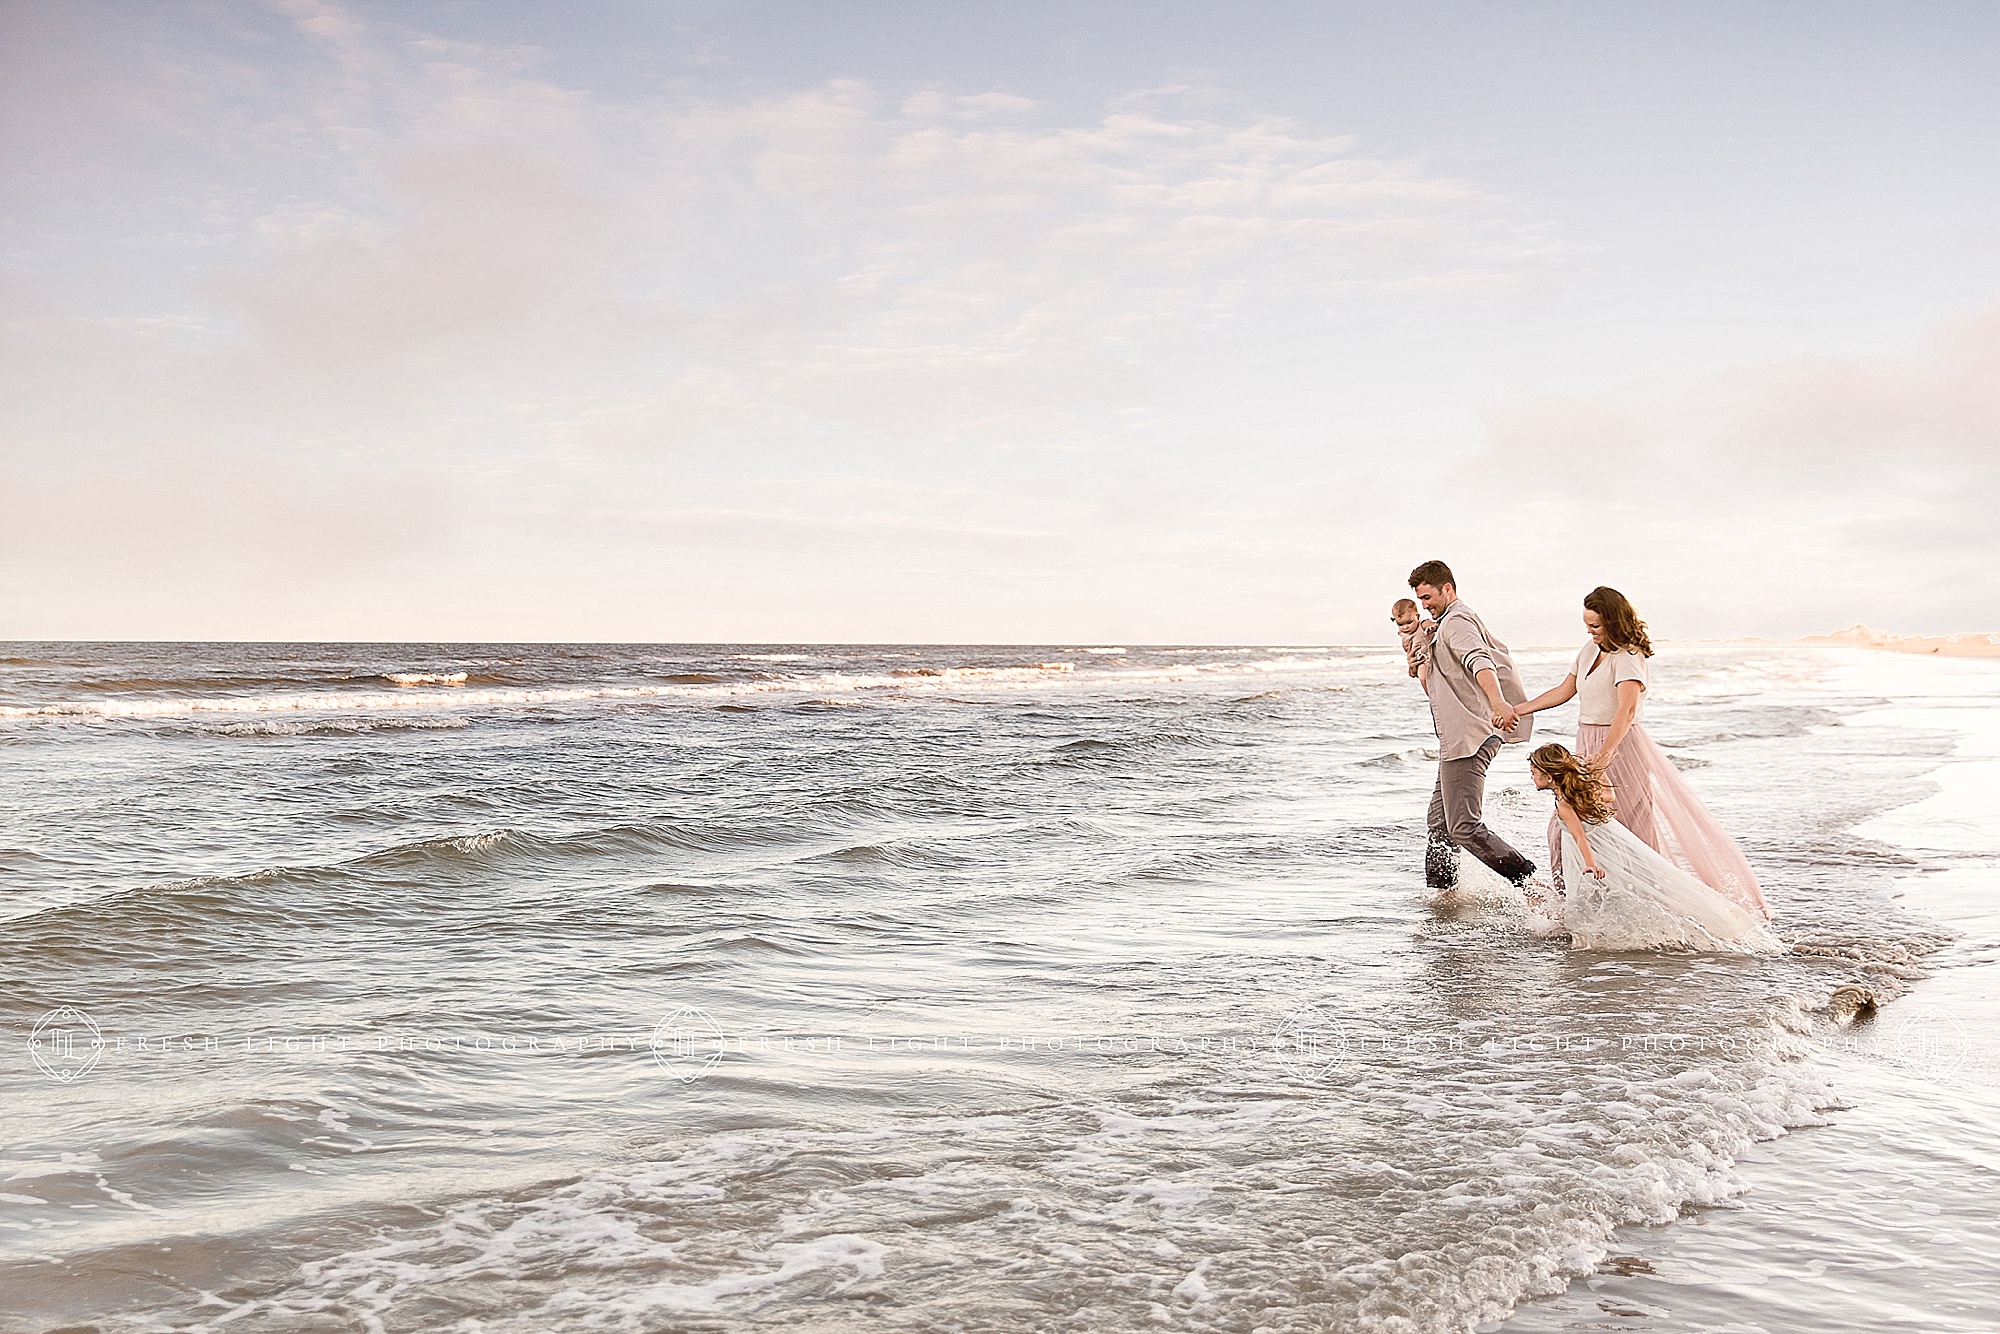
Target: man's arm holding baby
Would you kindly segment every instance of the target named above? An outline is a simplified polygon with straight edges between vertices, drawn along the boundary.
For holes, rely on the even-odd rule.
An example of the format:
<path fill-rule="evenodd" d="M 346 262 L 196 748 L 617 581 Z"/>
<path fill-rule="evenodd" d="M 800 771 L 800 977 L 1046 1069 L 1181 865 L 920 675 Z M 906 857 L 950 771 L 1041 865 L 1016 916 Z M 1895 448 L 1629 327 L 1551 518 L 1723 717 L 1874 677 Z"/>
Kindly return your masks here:
<path fill-rule="evenodd" d="M 1401 634 L 1410 676 L 1427 683 L 1436 632 L 1436 623 L 1428 621 L 1420 621 Z"/>

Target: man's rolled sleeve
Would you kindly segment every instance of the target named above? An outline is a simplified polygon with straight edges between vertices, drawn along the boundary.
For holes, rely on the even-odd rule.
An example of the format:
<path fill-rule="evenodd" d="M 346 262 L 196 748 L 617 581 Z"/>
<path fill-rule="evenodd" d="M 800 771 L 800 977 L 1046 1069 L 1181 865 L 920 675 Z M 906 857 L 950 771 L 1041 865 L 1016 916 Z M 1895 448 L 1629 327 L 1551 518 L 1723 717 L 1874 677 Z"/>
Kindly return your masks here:
<path fill-rule="evenodd" d="M 1466 617 L 1448 618 L 1440 630 L 1440 638 L 1450 653 L 1462 663 L 1468 676 L 1474 678 L 1482 671 L 1498 671 L 1484 639 Z"/>

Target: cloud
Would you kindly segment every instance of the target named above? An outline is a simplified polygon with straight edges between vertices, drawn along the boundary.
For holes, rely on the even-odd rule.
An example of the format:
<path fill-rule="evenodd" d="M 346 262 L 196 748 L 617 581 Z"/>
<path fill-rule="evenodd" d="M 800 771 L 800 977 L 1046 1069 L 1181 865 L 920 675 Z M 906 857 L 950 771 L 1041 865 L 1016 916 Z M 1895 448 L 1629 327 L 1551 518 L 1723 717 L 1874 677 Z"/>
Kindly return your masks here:
<path fill-rule="evenodd" d="M 264 224 L 272 260 L 213 280 L 210 290 L 245 323 L 250 355 L 238 363 L 261 370 L 280 369 L 324 377 L 406 368 L 414 359 L 439 356 L 484 359 L 494 347 L 537 327 L 574 295 L 595 263 L 603 233 L 602 212 L 568 163 L 517 144 L 474 143 L 455 147 L 399 150 L 377 163 L 397 220 L 269 217 Z"/>
<path fill-rule="evenodd" d="M 868 84 L 845 80 L 745 106 L 707 105 L 660 121 L 660 158 L 707 212 L 706 238 L 727 232 L 739 256 L 724 269 L 775 275 L 728 292 L 711 314 L 755 311 L 757 356 L 730 368 L 801 413 L 900 437 L 996 437 L 1051 409 L 1099 410 L 1134 398 L 1133 366 L 1220 336 L 1243 314 L 1318 308 L 1356 291 L 1513 289 L 1547 271 L 1553 250 L 1491 193 L 1358 153 L 1353 143 L 1269 118 L 1227 122 L 1161 96 L 1115 104 L 1087 124 L 1053 123 L 1027 98 L 921 93 L 893 108 Z"/>
<path fill-rule="evenodd" d="M 0 454 L 0 494 L 7 496 L 8 522 L 0 528 L 0 621 L 39 635 L 91 638 L 107 634 L 167 638 L 240 635 L 255 624 L 264 633 L 310 635 L 330 596 L 351 598 L 385 613 L 397 604 L 396 572 L 432 559 L 454 538 L 462 514 L 456 485 L 424 469 L 313 468 L 186 443 L 154 443 L 144 457 L 65 461 L 59 466 Z"/>
<path fill-rule="evenodd" d="M 609 407 L 661 393 L 654 416 L 671 415 L 688 379 L 741 385 L 740 424 L 796 415 L 904 438 L 998 438 L 1039 414 L 1109 406 L 1131 396 L 1136 360 L 1218 337 L 1243 313 L 1310 308 L 1353 292 L 1514 288 L 1548 269 L 1552 249 L 1492 193 L 1360 153 L 1351 141 L 1269 118 L 1215 119 L 1197 97 L 1135 96 L 1078 125 L 1008 92 L 916 94 L 893 107 L 877 88 L 851 79 L 751 103 L 602 103 L 537 78 L 490 52 L 364 22 L 336 6 L 304 0 L 282 6 L 329 64 L 274 125 L 239 133 L 339 163 L 321 198 L 288 195 L 254 217 L 254 257 L 214 269 L 193 290 L 199 317 L 232 338 L 191 374 L 224 398 L 341 399 L 404 413 L 422 399 L 489 391 L 496 379 L 523 390 L 587 373 Z M 730 427 L 711 402 L 660 436 L 667 445 Z"/>
<path fill-rule="evenodd" d="M 1196 86 L 1111 93 L 1089 111 L 992 85 L 919 89 L 837 78 L 755 97 L 700 78 L 602 94 L 536 51 L 445 38 L 387 10 L 288 0 L 274 9 L 147 11 L 132 23 L 38 21 L 29 44 L 50 62 L 11 103 L 12 266 L 0 272 L 0 482 L 29 515 L 0 542 L 19 630 L 176 633 L 148 602 L 203 614 L 202 633 L 315 633 L 272 607 L 328 608 L 327 633 L 975 637 L 1375 637 L 1410 564 L 1444 554 L 1524 638 L 1568 638 L 1581 589 L 1620 583 L 1666 631 L 1797 633 L 1867 617 L 1906 630 L 2000 615 L 1950 574 L 1981 573 L 2000 442 L 2000 312 L 1965 324 L 1909 359 L 1796 357 L 1692 381 L 1515 397 L 1505 322 L 1577 268 L 1546 222 L 1494 190 Z"/>
<path fill-rule="evenodd" d="M 1406 519 L 1402 566 L 1442 551 L 1481 600 L 1540 637 L 1569 633 L 1574 601 L 1598 582 L 1621 587 L 1666 633 L 1792 636 L 1864 620 L 1914 631 L 2000 625 L 2000 575 L 1989 534 L 2000 494 L 2000 306 L 1944 328 L 1920 354 L 1900 359 L 1819 356 L 1738 368 L 1705 380 L 1635 387 L 1624 394 L 1546 397 L 1493 409 L 1477 451 L 1426 468 L 1431 492 L 1419 506 L 1394 498 L 1406 487 L 1382 474 L 1337 488 L 1344 510 L 1382 508 Z M 1395 526 L 1372 523 L 1351 532 L 1351 548 L 1379 544 Z M 1548 594 L 1566 583 L 1573 588 L 1553 607 Z"/>
<path fill-rule="evenodd" d="M 796 514 L 722 510 L 686 510 L 634 516 L 637 522 L 657 530 L 654 539 L 666 548 L 782 550 L 803 553 L 861 549 L 887 555 L 950 553 L 968 556 L 999 555 L 1052 565 L 1074 548 L 1064 534 L 1013 530 L 917 519 L 901 515 L 860 513 L 832 518 Z"/>
<path fill-rule="evenodd" d="M 775 561 L 884 560 L 907 548 L 991 585 L 1094 549 L 1093 528 L 1136 535 L 1165 508 L 1184 533 L 1207 500 L 1202 482 L 1128 458 L 1092 463 L 1089 452 L 1145 430 L 1150 377 L 1199 360 L 1243 321 L 1406 288 L 1507 290 L 1546 270 L 1550 248 L 1503 199 L 1287 120 L 1225 110 L 1205 89 L 1155 90 L 1114 98 L 1082 117 L 998 87 L 899 93 L 847 79 L 746 100 L 695 94 L 600 97 L 546 76 L 537 53 L 445 38 L 376 12 L 315 0 L 285 0 L 267 10 L 48 38 L 71 66 L 137 89 L 96 112 L 90 135 L 49 145 L 95 161 L 45 198 L 58 255 L 87 246 L 93 267 L 39 260 L 11 279 L 5 436 L 17 494 L 41 498 L 5 559 L 65 586 L 250 586 L 355 561 L 354 551 L 418 548 L 452 561 L 554 534 L 592 569 L 644 568 L 652 551 L 767 551 Z M 953 475 L 931 452 L 969 445 L 1003 459 L 1026 450 L 1055 464 Z M 131 182 L 164 203 L 134 213 Z M 36 114 L 29 129 L 56 136 L 62 118 Z"/>
<path fill-rule="evenodd" d="M 1869 468 L 1889 458 L 1905 466 L 1992 462 L 2000 445 L 2000 306 L 1944 330 L 1928 356 L 1901 363 L 1821 356 L 1731 377 L 1714 391 L 1711 412 L 1722 418 L 1714 438 L 1719 449 L 1733 452 L 1748 449 L 1774 466 L 1799 469 L 1808 484 L 1852 467 Z"/>

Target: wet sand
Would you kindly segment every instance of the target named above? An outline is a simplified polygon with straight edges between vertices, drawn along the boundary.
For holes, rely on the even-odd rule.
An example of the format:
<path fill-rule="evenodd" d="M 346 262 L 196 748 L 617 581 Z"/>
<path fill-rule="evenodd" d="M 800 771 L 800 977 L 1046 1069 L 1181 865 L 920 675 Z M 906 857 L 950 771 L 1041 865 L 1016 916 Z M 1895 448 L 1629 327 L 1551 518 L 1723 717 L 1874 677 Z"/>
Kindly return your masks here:
<path fill-rule="evenodd" d="M 1891 893 L 1897 904 L 1949 929 L 1957 939 L 1924 962 L 1930 974 L 1877 1014 L 1816 1038 L 1813 1057 L 1842 1098 L 1819 1125 L 1752 1148 L 1737 1163 L 1745 1193 L 1719 1205 L 1691 1210 L 1670 1224 L 1621 1228 L 1596 1272 L 1559 1295 L 1525 1302 L 1504 1326 L 1505 1334 L 1547 1334 L 1588 1329 L 1680 1334 L 1714 1331 L 1826 1334 L 1861 1328 L 1972 1332 L 1991 1330 L 2000 1316 L 2000 1224 L 1992 1205 L 2000 1190 L 2000 1002 L 2000 835 L 1990 815 L 2000 782 L 2000 728 L 1989 679 L 1959 683 L 1967 698 L 1926 708 L 1892 707 L 1853 719 L 1849 726 L 1897 730 L 1949 726 L 1961 738 L 1950 760 L 1911 795 L 1920 798 L 1860 826 L 1855 834 L 1919 859 Z"/>
<path fill-rule="evenodd" d="M 1857 625 L 1831 634 L 1809 636 L 1793 641 L 1798 644 L 1869 648 L 1900 653 L 1957 657 L 2000 658 L 2000 633 L 1962 633 L 1928 636 L 1908 636 L 1891 634 Z"/>

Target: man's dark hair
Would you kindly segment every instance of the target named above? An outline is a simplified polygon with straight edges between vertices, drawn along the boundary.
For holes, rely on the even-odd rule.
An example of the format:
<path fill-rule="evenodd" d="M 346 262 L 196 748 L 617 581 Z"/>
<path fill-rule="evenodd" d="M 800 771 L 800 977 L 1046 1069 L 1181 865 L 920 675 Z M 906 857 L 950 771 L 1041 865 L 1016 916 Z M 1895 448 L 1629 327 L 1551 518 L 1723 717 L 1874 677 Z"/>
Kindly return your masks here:
<path fill-rule="evenodd" d="M 1416 567 L 1409 576 L 1409 585 L 1413 590 L 1421 584 L 1428 584 L 1435 588 L 1441 589 L 1448 584 L 1455 586 L 1455 579 L 1449 566 L 1438 560 L 1429 560 Z"/>

